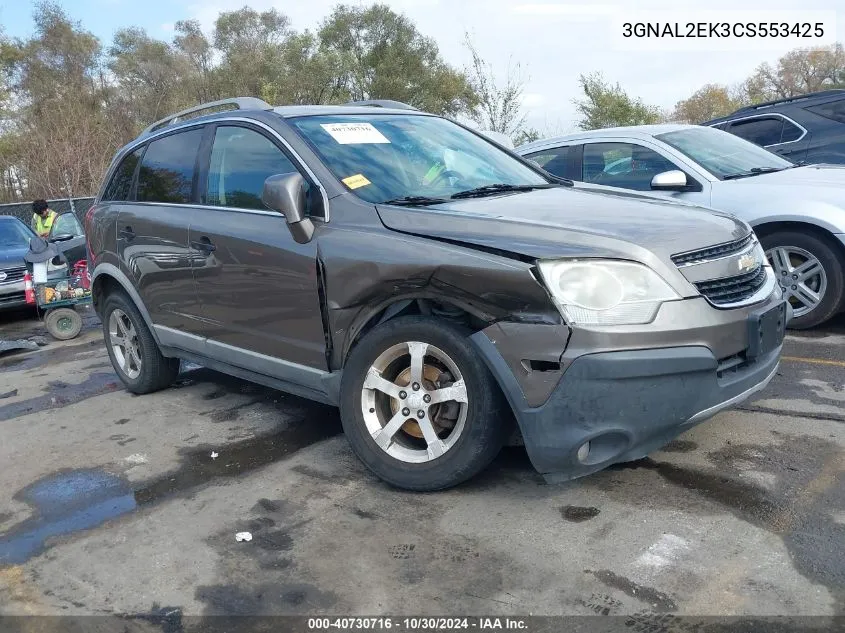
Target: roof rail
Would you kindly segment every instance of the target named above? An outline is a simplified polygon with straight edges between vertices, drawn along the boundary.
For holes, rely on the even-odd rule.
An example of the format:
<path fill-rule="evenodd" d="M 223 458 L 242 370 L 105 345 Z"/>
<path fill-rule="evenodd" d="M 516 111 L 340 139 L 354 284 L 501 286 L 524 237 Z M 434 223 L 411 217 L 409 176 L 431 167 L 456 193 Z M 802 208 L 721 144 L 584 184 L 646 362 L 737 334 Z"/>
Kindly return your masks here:
<path fill-rule="evenodd" d="M 742 112 L 746 112 L 775 105 L 793 102 L 813 98 L 833 96 L 841 95 L 845 95 L 845 89 L 830 89 L 828 90 L 792 96 L 752 105 L 746 106 L 735 111 L 734 114 Z"/>
<path fill-rule="evenodd" d="M 409 110 L 417 111 L 418 109 L 408 104 L 393 100 L 376 99 L 372 100 L 367 100 L 353 101 L 343 104 L 346 106 L 366 106 L 387 108 Z"/>
<path fill-rule="evenodd" d="M 253 109 L 265 110 L 272 109 L 270 105 L 261 99 L 252 97 L 235 97 L 202 104 L 170 115 L 148 126 L 141 134 L 145 135 L 175 122 L 187 115 L 221 106 L 231 105 L 236 107 L 232 109 L 242 109 L 240 110 Z"/>

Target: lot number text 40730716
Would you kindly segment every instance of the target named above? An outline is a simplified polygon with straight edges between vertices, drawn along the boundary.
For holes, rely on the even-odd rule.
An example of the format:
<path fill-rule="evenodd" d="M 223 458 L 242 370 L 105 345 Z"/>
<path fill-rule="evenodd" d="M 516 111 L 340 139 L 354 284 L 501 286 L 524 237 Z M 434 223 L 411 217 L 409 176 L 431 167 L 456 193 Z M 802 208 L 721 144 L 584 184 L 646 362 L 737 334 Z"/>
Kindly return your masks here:
<path fill-rule="evenodd" d="M 524 619 L 508 617 L 375 617 L 368 618 L 362 617 L 336 618 L 322 617 L 308 619 L 308 629 L 316 631 L 323 630 L 347 631 L 370 630 L 418 631 L 423 630 L 433 631 L 464 630 L 492 631 L 499 630 L 527 631 L 527 624 Z"/>

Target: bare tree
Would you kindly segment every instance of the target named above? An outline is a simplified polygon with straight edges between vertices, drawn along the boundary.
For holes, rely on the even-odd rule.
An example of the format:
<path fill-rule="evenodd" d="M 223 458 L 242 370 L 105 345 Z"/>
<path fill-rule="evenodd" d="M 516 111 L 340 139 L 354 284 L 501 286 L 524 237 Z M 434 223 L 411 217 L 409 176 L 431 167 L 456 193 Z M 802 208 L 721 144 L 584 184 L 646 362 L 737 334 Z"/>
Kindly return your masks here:
<path fill-rule="evenodd" d="M 509 65 L 503 85 L 498 82 L 491 65 L 483 59 L 471 39 L 470 34 L 465 33 L 465 44 L 471 55 L 471 65 L 468 71 L 471 84 L 477 96 L 478 103 L 471 114 L 471 119 L 483 129 L 499 132 L 510 136 L 516 145 L 538 136 L 536 130 L 526 129 L 526 115 L 523 109 L 523 100 L 525 81 L 520 64 Z"/>

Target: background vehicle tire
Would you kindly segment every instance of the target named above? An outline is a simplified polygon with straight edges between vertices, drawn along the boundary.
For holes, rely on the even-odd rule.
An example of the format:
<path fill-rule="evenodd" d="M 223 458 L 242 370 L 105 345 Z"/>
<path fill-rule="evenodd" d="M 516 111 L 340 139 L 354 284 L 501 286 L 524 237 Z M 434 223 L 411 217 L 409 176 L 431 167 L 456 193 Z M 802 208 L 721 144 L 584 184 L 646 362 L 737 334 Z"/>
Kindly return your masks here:
<path fill-rule="evenodd" d="M 788 327 L 792 329 L 806 329 L 823 323 L 836 314 L 842 306 L 845 283 L 842 258 L 836 246 L 829 240 L 815 234 L 792 231 L 781 231 L 761 237 L 761 243 L 774 269 L 778 281 L 784 289 L 784 295 L 792 304 L 795 315 Z"/>
<path fill-rule="evenodd" d="M 383 480 L 396 487 L 417 491 L 434 491 L 454 486 L 472 477 L 488 465 L 499 452 L 510 430 L 510 411 L 498 385 L 467 338 L 468 332 L 448 322 L 427 317 L 407 316 L 388 321 L 372 330 L 353 348 L 343 372 L 340 408 L 343 427 L 353 449 L 365 465 Z"/>
<path fill-rule="evenodd" d="M 53 309 L 48 311 L 44 319 L 45 326 L 48 332 L 55 338 L 59 340 L 67 340 L 72 339 L 79 335 L 83 325 L 82 316 L 72 308 L 66 307 Z"/>
<path fill-rule="evenodd" d="M 107 350 L 114 369 L 129 391 L 138 394 L 146 394 L 166 388 L 176 379 L 179 371 L 179 359 L 163 357 L 150 331 L 133 302 L 123 293 L 118 292 L 107 295 L 102 312 L 103 327 Z"/>

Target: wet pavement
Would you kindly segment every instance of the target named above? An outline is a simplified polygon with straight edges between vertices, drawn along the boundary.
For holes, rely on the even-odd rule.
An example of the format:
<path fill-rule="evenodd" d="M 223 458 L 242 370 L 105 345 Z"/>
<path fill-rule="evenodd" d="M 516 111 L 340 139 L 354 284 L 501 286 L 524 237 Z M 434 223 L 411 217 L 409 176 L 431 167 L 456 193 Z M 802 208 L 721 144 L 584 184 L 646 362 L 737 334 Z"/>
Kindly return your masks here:
<path fill-rule="evenodd" d="M 371 476 L 350 453 L 335 409 L 189 365 L 171 389 L 139 398 L 126 392 L 110 367 L 95 316 L 88 313 L 80 338 L 0 359 L 0 615 L 117 614 L 136 630 L 183 631 L 190 615 L 321 614 L 569 614 L 627 616 L 630 630 L 679 631 L 671 618 L 684 615 L 845 615 L 845 317 L 819 331 L 789 335 L 778 376 L 754 399 L 695 428 L 653 455 L 568 484 L 547 485 L 531 468 L 523 449 L 507 447 L 488 470 L 460 488 L 436 494 L 411 494 L 391 489 Z M 42 334 L 37 319 L 0 317 L 4 338 Z M 239 531 L 251 531 L 250 543 L 235 542 Z"/>

